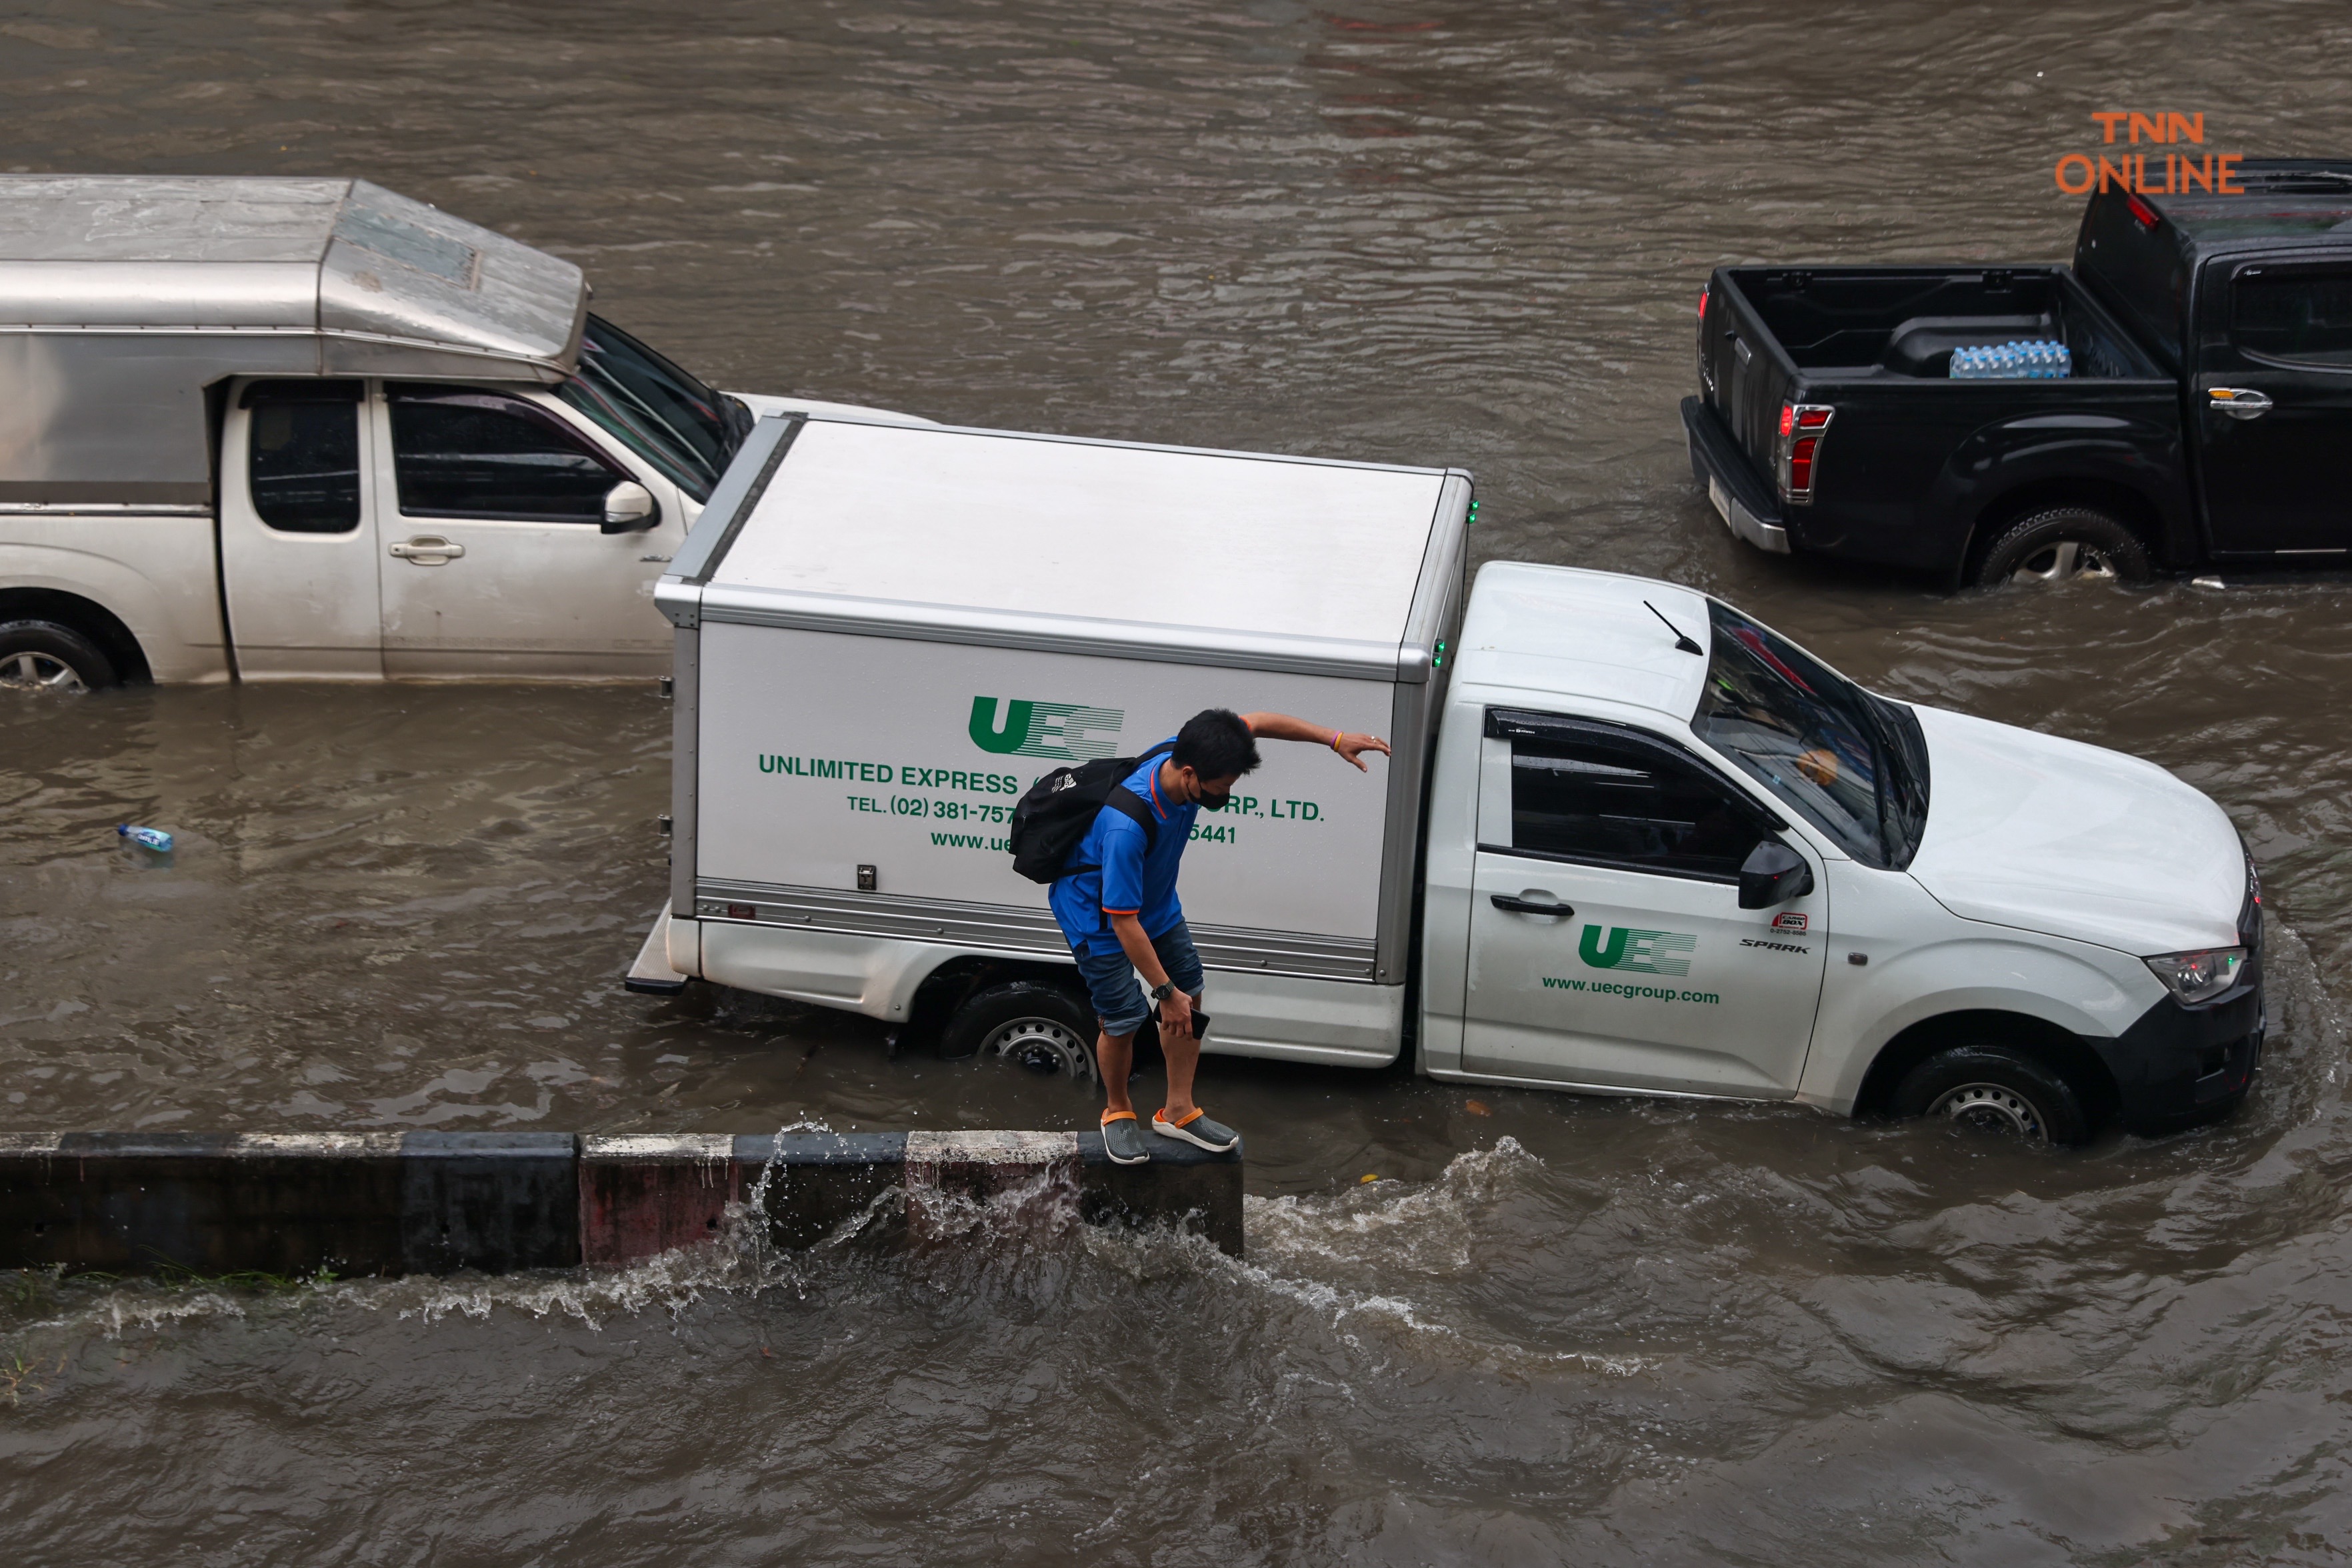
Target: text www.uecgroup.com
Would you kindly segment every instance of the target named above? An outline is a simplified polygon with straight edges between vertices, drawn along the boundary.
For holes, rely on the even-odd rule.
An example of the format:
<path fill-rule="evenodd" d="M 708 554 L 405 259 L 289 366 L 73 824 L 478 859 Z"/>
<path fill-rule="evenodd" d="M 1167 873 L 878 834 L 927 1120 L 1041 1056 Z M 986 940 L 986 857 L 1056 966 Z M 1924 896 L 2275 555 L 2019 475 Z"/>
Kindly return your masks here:
<path fill-rule="evenodd" d="M 1686 1002 L 1708 1005 L 1720 1005 L 1719 994 L 1610 983 L 1601 983 L 1549 976 L 1542 976 L 1543 987 L 1618 995 L 1636 999 L 1652 999 L 1667 1002 Z"/>

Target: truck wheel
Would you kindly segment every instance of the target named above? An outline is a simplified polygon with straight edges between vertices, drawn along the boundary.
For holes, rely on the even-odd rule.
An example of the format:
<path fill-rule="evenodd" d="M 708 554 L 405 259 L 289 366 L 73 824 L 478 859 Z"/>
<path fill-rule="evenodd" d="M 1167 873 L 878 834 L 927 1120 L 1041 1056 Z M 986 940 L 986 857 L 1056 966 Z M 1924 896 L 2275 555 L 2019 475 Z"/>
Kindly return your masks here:
<path fill-rule="evenodd" d="M 1935 1055 L 1913 1068 L 1895 1089 L 1891 1108 L 1899 1116 L 1940 1118 L 1959 1125 L 2011 1135 L 2036 1144 L 2076 1145 L 2087 1140 L 2088 1121 L 2076 1091 L 2049 1068 L 2021 1051 L 1997 1045 L 1959 1047 Z"/>
<path fill-rule="evenodd" d="M 1044 1076 L 1061 1076 L 1081 1084 L 1092 1084 L 1097 1076 L 1093 1047 L 1099 1026 L 1086 1004 L 1065 990 L 1032 982 L 1013 982 L 983 990 L 966 1002 L 951 1018 L 941 1038 L 940 1055 L 950 1058 L 974 1056 L 1013 1062 Z"/>
<path fill-rule="evenodd" d="M 2080 580 L 2134 583 L 2146 581 L 2151 570 L 2146 547 L 2126 526 L 2105 513 L 2086 508 L 2069 506 L 2041 510 L 2022 518 L 2000 533 L 1987 552 L 1975 579 L 1979 586 L 1990 588 L 2011 584 L 2056 584 Z"/>
<path fill-rule="evenodd" d="M 0 689 L 14 691 L 83 691 L 114 686 L 120 679 L 111 660 L 84 635 L 62 624 L 43 620 L 17 620 L 0 624 Z"/>

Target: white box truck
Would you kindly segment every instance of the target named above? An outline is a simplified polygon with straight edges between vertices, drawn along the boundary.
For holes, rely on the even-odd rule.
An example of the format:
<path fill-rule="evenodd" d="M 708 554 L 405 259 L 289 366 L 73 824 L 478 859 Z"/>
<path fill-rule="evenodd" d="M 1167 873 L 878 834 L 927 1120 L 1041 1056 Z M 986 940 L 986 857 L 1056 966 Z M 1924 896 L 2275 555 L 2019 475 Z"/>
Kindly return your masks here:
<path fill-rule="evenodd" d="M 761 421 L 656 592 L 678 635 L 672 899 L 629 976 L 634 990 L 675 990 L 691 977 L 901 1021 L 948 1044 L 1085 1074 L 1095 1028 L 1043 889 L 1015 875 L 1006 840 L 1011 806 L 1039 773 L 1076 759 L 1140 752 L 1203 707 L 1281 710 L 1392 739 L 1395 757 L 1361 774 L 1315 748 L 1272 746 L 1226 809 L 1199 818 L 1180 889 L 1207 972 L 1208 1051 L 1374 1068 L 1415 1041 L 1417 1069 L 1438 1079 L 1592 1091 L 1799 1100 L 1836 1111 L 1930 1112 L 2069 1142 L 2112 1121 L 2150 1133 L 2221 1115 L 2245 1095 L 2263 1047 L 2259 892 L 2242 840 L 2211 800 L 2137 758 L 1872 695 L 1730 606 L 1670 583 L 1498 562 L 1466 592 L 1467 473 L 813 416 Z"/>

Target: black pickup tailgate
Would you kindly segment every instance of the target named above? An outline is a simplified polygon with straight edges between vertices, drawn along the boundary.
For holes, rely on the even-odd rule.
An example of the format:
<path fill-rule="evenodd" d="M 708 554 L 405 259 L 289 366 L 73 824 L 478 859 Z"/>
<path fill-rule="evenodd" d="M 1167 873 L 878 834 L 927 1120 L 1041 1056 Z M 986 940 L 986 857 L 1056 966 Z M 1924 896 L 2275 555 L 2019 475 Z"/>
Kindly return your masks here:
<path fill-rule="evenodd" d="M 1706 294 L 1700 337 L 1701 397 L 1743 455 L 1763 493 L 1770 495 L 1780 408 L 1789 397 L 1796 372 L 1756 309 L 1732 283 L 1726 269 L 1717 271 Z"/>
<path fill-rule="evenodd" d="M 1727 527 L 1739 537 L 1769 552 L 1787 553 L 1790 548 L 1783 519 L 1771 486 L 1759 479 L 1727 425 L 1701 396 L 1685 397 L 1680 405 L 1693 476 Z"/>

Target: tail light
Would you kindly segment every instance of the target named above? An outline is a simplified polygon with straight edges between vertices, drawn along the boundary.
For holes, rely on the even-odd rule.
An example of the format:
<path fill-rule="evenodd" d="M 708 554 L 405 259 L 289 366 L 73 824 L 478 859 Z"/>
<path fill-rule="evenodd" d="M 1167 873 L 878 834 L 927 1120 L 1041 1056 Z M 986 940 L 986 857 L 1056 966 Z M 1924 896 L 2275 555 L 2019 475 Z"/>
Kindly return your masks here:
<path fill-rule="evenodd" d="M 1697 364 L 1703 391 L 1711 403 L 1716 392 L 1716 381 L 1709 361 L 1706 338 L 1706 321 L 1710 285 L 1703 283 L 1698 302 Z"/>
<path fill-rule="evenodd" d="M 1783 404 L 1779 426 L 1779 477 L 1781 500 L 1790 504 L 1811 504 L 1820 449 L 1835 411 L 1831 405 Z"/>

